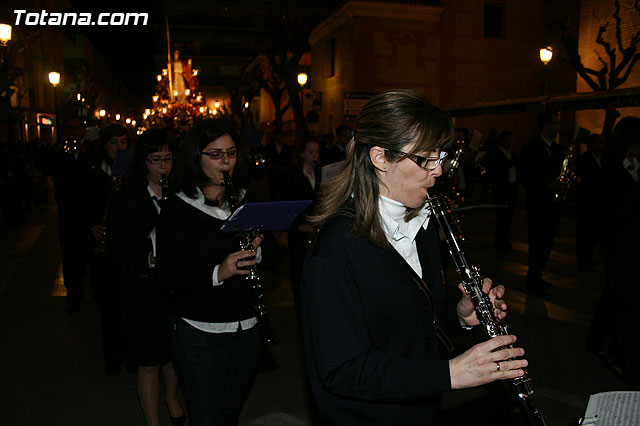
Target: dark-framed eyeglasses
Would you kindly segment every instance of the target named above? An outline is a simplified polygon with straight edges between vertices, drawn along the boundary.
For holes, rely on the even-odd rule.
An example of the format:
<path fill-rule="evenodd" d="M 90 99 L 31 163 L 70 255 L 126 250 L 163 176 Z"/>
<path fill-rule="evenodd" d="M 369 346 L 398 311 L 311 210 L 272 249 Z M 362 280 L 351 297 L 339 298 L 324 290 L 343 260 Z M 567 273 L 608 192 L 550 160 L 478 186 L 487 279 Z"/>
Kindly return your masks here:
<path fill-rule="evenodd" d="M 149 164 L 154 165 L 158 165 L 162 163 L 166 164 L 170 164 L 174 161 L 174 157 L 172 156 L 168 156 L 170 157 L 147 157 L 146 160 Z"/>
<path fill-rule="evenodd" d="M 238 153 L 236 148 L 233 148 L 226 151 L 224 151 L 220 149 L 215 149 L 208 151 L 204 152 L 206 151 L 201 152 L 202 155 L 205 155 L 214 160 L 222 159 L 225 155 L 229 158 L 236 158 Z"/>
<path fill-rule="evenodd" d="M 425 170 L 430 171 L 435 170 L 438 166 L 442 164 L 448 153 L 445 151 L 441 151 L 438 157 L 433 156 L 427 157 L 407 153 L 402 151 L 398 151 L 387 149 L 384 150 L 394 153 L 403 157 L 408 158 L 415 162 L 418 166 Z"/>

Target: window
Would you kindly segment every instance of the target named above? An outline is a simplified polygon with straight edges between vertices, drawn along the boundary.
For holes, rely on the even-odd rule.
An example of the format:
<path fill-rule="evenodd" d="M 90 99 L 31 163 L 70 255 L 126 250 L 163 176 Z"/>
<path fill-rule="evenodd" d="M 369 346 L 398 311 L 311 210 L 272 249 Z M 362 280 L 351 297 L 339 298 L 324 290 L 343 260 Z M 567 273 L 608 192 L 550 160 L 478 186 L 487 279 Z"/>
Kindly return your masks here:
<path fill-rule="evenodd" d="M 505 39 L 505 5 L 498 3 L 485 3 L 484 8 L 484 37 L 489 38 L 496 38 Z"/>

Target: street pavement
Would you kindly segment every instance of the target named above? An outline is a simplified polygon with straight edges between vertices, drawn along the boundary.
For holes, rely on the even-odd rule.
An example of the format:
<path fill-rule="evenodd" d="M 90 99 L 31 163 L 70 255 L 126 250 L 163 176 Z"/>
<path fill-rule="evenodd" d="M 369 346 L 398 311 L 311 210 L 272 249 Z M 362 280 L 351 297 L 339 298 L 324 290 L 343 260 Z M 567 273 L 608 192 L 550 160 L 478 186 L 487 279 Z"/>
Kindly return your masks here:
<path fill-rule="evenodd" d="M 82 304 L 79 313 L 70 316 L 66 314 L 58 245 L 57 212 L 53 203 L 29 211 L 25 224 L 0 229 L 0 426 L 85 426 L 144 425 L 142 413 L 137 400 L 135 375 L 124 371 L 114 378 L 105 374 L 102 358 L 98 307 L 90 297 Z M 578 272 L 575 265 L 575 207 L 568 201 L 545 278 L 554 284 L 548 301 L 527 295 L 524 290 L 527 256 L 525 212 L 520 208 L 516 210 L 512 231 L 513 250 L 506 252 L 493 249 L 494 212 L 490 210 L 467 212 L 463 219 L 468 251 L 483 274 L 506 286 L 510 328 L 526 351 L 539 406 L 549 426 L 563 426 L 575 423 L 584 413 L 590 394 L 613 390 L 627 390 L 628 386 L 607 369 L 599 359 L 585 350 L 584 339 L 603 284 L 602 265 L 587 273 Z M 266 353 L 241 416 L 240 426 L 315 426 L 313 404 L 308 391 L 299 335 L 288 278 L 286 235 L 277 233 L 279 263 L 261 271 L 272 323 L 281 341 Z M 520 418 L 505 383 L 496 383 L 478 388 L 444 394 L 441 425 L 520 425 Z M 481 329 L 455 342 L 457 354 L 485 339 Z M 457 281 L 454 270 L 447 273 L 448 291 L 455 296 Z M 166 410 L 160 409 L 163 425 L 170 425 Z"/>

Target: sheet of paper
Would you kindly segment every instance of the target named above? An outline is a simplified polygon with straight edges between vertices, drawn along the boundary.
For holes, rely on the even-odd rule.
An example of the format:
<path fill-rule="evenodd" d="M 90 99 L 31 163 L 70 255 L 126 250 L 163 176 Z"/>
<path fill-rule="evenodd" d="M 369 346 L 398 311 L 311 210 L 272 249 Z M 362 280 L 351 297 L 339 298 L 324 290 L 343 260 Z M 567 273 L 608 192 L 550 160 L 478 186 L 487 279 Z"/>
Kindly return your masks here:
<path fill-rule="evenodd" d="M 633 392 L 618 391 L 614 392 L 606 392 L 595 394 L 590 396 L 582 426 L 640 426 L 640 392 Z"/>

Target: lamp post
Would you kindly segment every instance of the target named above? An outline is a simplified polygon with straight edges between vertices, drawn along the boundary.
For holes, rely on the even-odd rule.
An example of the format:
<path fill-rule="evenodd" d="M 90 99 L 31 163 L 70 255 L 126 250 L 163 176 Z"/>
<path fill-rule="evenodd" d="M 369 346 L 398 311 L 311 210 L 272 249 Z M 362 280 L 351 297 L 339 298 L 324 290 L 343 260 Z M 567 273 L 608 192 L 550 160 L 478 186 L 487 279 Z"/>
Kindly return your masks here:
<path fill-rule="evenodd" d="M 307 82 L 308 77 L 306 73 L 302 72 L 297 74 L 297 81 L 300 86 L 300 101 L 301 107 L 304 112 L 303 103 L 303 89 L 305 85 Z"/>
<path fill-rule="evenodd" d="M 48 74 L 48 78 L 50 83 L 53 87 L 54 101 L 54 110 L 56 126 L 55 127 L 55 139 L 58 144 L 60 143 L 59 124 L 58 114 L 57 97 L 56 87 L 60 82 L 60 73 L 53 71 Z"/>
<path fill-rule="evenodd" d="M 542 62 L 545 68 L 544 95 L 545 97 L 548 93 L 548 63 L 552 60 L 553 55 L 553 51 L 551 46 L 547 46 L 540 49 L 539 53 L 541 62 Z"/>
<path fill-rule="evenodd" d="M 2 67 L 2 81 L 0 81 L 0 88 L 4 88 L 6 103 L 7 112 L 6 110 L 7 128 L 7 142 L 10 142 L 12 137 L 12 126 L 11 99 L 11 93 L 6 52 L 8 43 L 11 39 L 12 33 L 12 26 L 7 24 L 0 24 L 0 59 Z"/>

